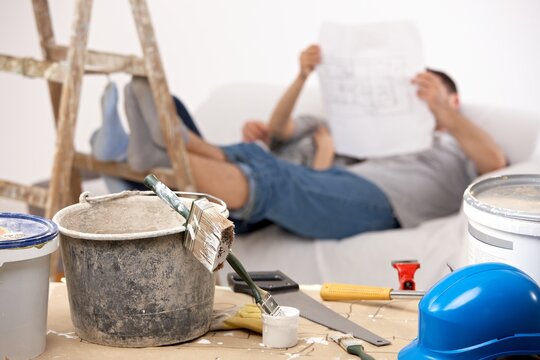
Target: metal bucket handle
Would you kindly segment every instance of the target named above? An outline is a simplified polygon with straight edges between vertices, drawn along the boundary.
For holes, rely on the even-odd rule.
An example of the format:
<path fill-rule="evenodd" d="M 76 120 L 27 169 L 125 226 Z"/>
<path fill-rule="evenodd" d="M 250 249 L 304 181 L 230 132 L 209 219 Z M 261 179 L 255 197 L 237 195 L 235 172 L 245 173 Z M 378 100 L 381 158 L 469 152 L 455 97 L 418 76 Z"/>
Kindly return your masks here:
<path fill-rule="evenodd" d="M 119 193 L 110 194 L 91 197 L 88 191 L 81 193 L 79 200 L 80 203 L 99 203 L 128 197 L 141 195 L 146 196 L 158 196 L 152 191 L 127 190 Z M 202 193 L 190 192 L 174 191 L 175 194 L 181 198 L 186 198 L 195 200 L 205 196 L 209 201 L 222 207 L 219 211 L 226 216 L 228 216 L 227 207 L 224 201 L 218 198 L 208 194 Z"/>
<path fill-rule="evenodd" d="M 123 240 L 144 238 L 149 236 L 149 232 L 153 236 L 161 236 L 186 231 L 183 225 L 178 227 L 164 230 L 148 232 L 141 232 L 129 234 L 105 234 L 85 233 L 64 228 L 61 223 L 62 216 L 72 208 L 80 205 L 87 206 L 123 198 L 127 198 L 133 196 L 157 196 L 153 191 L 145 191 L 131 190 L 129 191 L 123 191 L 119 193 L 110 194 L 91 197 L 89 192 L 83 192 L 79 198 L 79 204 L 69 206 L 61 210 L 54 216 L 53 220 L 57 225 L 60 232 L 65 235 L 75 238 L 79 238 L 89 240 Z M 217 205 L 218 211 L 224 216 L 228 217 L 228 210 L 224 201 L 216 197 L 203 193 L 174 191 L 180 198 L 197 199 L 203 197 L 207 198 L 211 202 Z"/>

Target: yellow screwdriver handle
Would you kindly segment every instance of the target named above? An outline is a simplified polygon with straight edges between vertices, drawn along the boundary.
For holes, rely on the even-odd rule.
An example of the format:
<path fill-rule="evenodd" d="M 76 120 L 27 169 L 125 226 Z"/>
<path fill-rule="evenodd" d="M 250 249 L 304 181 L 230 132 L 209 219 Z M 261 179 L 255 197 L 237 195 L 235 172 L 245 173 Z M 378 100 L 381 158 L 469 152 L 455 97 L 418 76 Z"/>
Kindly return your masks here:
<path fill-rule="evenodd" d="M 391 293 L 392 289 L 390 288 L 367 286 L 363 286 L 347 284 L 329 283 L 324 283 L 320 291 L 320 295 L 323 300 L 335 301 L 340 300 L 391 300 Z"/>

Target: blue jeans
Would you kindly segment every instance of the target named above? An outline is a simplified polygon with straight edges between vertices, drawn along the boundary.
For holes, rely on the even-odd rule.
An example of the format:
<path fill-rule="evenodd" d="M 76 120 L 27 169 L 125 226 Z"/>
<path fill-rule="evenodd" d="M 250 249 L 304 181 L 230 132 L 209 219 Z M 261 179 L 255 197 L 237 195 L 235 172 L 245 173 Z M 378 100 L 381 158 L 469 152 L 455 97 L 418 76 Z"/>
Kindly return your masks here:
<path fill-rule="evenodd" d="M 277 158 L 252 142 L 222 147 L 228 160 L 238 165 L 248 180 L 250 191 L 248 201 L 243 208 L 232 212 L 231 216 L 249 223 L 256 223 L 263 220 L 269 220 L 287 230 L 300 236 L 316 238 L 342 238 L 369 231 L 381 230 L 400 227 L 393 214 L 393 210 L 385 194 L 374 184 L 342 168 L 334 167 L 324 171 L 318 171 L 299 165 L 293 164 Z"/>

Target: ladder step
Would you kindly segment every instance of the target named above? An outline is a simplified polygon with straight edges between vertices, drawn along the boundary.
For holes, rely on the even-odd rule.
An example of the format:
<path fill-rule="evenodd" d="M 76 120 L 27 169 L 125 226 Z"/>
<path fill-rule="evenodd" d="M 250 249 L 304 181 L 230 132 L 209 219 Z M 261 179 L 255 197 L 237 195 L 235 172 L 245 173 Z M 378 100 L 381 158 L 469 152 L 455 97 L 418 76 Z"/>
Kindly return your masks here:
<path fill-rule="evenodd" d="M 133 55 L 124 55 L 98 51 L 90 50 L 85 51 L 85 71 L 92 73 L 112 73 L 121 72 L 139 76 L 147 76 L 143 59 Z M 67 59 L 68 47 L 59 45 L 53 45 L 48 47 L 50 59 L 54 61 L 63 61 Z"/>
<path fill-rule="evenodd" d="M 60 55 L 68 51 L 64 48 L 65 51 L 59 50 L 54 54 L 58 58 L 54 61 L 40 60 L 27 57 L 18 57 L 0 54 L 0 71 L 15 73 L 32 78 L 43 78 L 54 82 L 63 83 L 67 72 L 67 66 Z M 100 53 L 90 51 L 86 53 L 85 73 L 94 74 L 107 74 L 120 72 L 127 73 L 138 76 L 145 76 L 144 64 L 141 59 L 131 56 Z M 57 46 L 56 48 L 62 49 Z"/>
<path fill-rule="evenodd" d="M 29 186 L 15 183 L 3 180 L 0 180 L 0 197 L 10 198 L 14 200 L 22 201 L 28 203 L 29 205 L 41 208 L 45 208 L 47 200 L 48 193 L 47 189 L 35 186 Z"/>
<path fill-rule="evenodd" d="M 48 80 L 56 82 L 63 82 L 65 75 L 65 68 L 58 63 L 49 61 L 32 59 L 34 58 L 17 57 L 0 54 L 0 71 L 10 72 L 33 78 L 39 77 L 40 78 L 45 78 Z"/>
<path fill-rule="evenodd" d="M 109 162 L 100 161 L 87 154 L 76 152 L 74 159 L 73 166 L 78 169 L 99 173 L 106 175 L 142 183 L 145 177 L 150 173 L 154 174 L 164 183 L 168 186 L 173 188 L 177 188 L 177 182 L 172 169 L 166 168 L 158 168 L 152 169 L 147 172 L 138 172 L 130 168 L 127 163 Z"/>

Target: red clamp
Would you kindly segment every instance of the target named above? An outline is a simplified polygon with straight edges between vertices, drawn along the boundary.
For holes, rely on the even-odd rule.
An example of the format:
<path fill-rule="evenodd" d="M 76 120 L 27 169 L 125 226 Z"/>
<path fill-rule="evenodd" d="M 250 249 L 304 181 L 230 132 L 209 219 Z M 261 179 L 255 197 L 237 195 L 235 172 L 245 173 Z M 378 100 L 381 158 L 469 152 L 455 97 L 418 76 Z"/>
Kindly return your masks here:
<path fill-rule="evenodd" d="M 392 266 L 398 271 L 398 275 L 400 284 L 400 290 L 416 290 L 416 285 L 414 279 L 414 275 L 416 271 L 421 266 L 417 260 L 398 260 L 396 261 L 392 261 Z"/>

